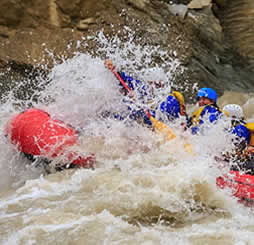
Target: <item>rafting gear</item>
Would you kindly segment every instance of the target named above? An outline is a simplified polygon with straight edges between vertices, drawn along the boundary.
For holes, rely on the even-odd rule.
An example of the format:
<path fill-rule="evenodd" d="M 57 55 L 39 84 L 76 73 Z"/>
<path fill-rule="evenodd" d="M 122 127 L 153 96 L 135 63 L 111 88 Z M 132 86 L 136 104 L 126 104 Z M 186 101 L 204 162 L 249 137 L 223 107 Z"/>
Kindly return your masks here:
<path fill-rule="evenodd" d="M 238 120 L 243 120 L 244 117 L 243 110 L 240 105 L 234 104 L 229 104 L 225 106 L 224 105 L 222 112 L 223 110 L 223 114 L 224 113 L 231 118 L 240 119 Z"/>
<path fill-rule="evenodd" d="M 217 96 L 216 91 L 210 88 L 201 88 L 198 92 L 196 98 L 199 102 L 199 104 L 200 108 L 194 112 L 193 113 L 191 117 L 188 121 L 187 126 L 193 128 L 191 128 L 192 134 L 197 134 L 200 129 L 199 127 L 205 123 L 216 123 L 216 122 L 220 117 L 222 112 L 219 108 L 217 104 Z M 204 101 L 198 99 L 207 97 L 208 101 Z M 205 128 L 203 126 L 203 132 Z"/>
<path fill-rule="evenodd" d="M 173 91 L 172 93 L 178 101 L 180 105 L 184 105 L 184 97 L 181 93 L 177 91 Z"/>
<path fill-rule="evenodd" d="M 232 195 L 236 197 L 240 202 L 245 200 L 246 201 L 254 201 L 254 175 L 245 173 L 244 174 L 241 172 L 236 170 L 232 170 L 229 172 L 230 173 L 223 176 L 217 177 L 216 181 L 216 185 L 220 188 L 222 189 L 229 188 L 232 190 Z M 253 162 L 252 165 L 254 166 Z"/>
<path fill-rule="evenodd" d="M 92 154 L 86 157 L 83 157 L 76 153 L 68 151 L 68 147 L 76 145 L 78 142 L 78 131 L 71 126 L 66 124 L 60 120 L 54 119 L 46 112 L 40 109 L 32 108 L 33 109 L 28 109 L 12 118 L 7 124 L 5 131 L 5 133 L 11 143 L 17 146 L 18 150 L 24 154 L 29 155 L 41 157 L 49 160 L 58 156 L 66 155 L 68 161 L 79 166 L 84 167 L 92 167 L 95 162 L 95 156 Z"/>
<path fill-rule="evenodd" d="M 246 124 L 242 121 L 243 122 L 239 122 L 239 123 L 234 125 L 232 129 L 228 130 L 231 132 L 239 138 L 238 140 L 241 141 L 243 140 L 247 142 L 245 143 L 248 144 L 250 143 L 251 135 L 251 133 L 250 132 L 246 126 Z"/>
<path fill-rule="evenodd" d="M 222 112 L 221 111 L 216 104 L 212 105 L 207 105 L 199 108 L 198 110 L 194 111 L 190 119 L 189 120 L 188 125 L 189 127 L 192 126 L 192 134 L 196 134 L 199 130 L 199 126 L 203 124 L 208 122 L 211 123 L 217 123 L 215 122 L 219 119 Z"/>
<path fill-rule="evenodd" d="M 187 120 L 187 115 L 186 115 L 185 110 L 184 98 L 182 94 L 181 93 L 177 91 L 172 91 L 174 92 L 170 93 L 165 102 L 164 100 L 160 105 L 160 111 L 164 114 L 166 114 L 169 121 L 173 121 L 175 119 L 180 117 L 181 116 L 186 116 L 186 117 Z"/>
<path fill-rule="evenodd" d="M 244 116 L 243 111 L 240 105 L 234 104 L 229 104 L 223 107 L 223 113 L 227 115 L 227 116 L 231 118 L 231 127 L 228 131 L 236 136 L 236 138 L 234 138 L 233 142 L 235 146 L 234 153 L 230 154 L 229 155 L 229 159 L 233 159 L 233 162 L 239 162 L 239 158 L 241 160 L 240 161 L 248 159 L 248 152 L 246 148 L 250 144 L 251 138 L 251 130 L 246 127 L 247 124 L 244 120 Z"/>
<path fill-rule="evenodd" d="M 165 124 L 155 119 L 149 112 L 149 111 L 145 110 L 147 111 L 145 111 L 147 115 L 152 122 L 155 129 L 156 130 L 161 133 L 165 136 L 167 140 L 171 140 L 175 138 L 176 136 L 170 128 Z"/>
<path fill-rule="evenodd" d="M 204 97 L 214 101 L 216 104 L 217 102 L 217 96 L 216 91 L 211 88 L 201 88 L 198 92 L 196 97 L 197 101 L 200 97 Z"/>
<path fill-rule="evenodd" d="M 249 122 L 245 124 L 246 127 L 249 131 L 251 135 L 250 142 L 249 141 L 249 146 L 254 146 L 254 123 L 251 123 Z"/>
<path fill-rule="evenodd" d="M 179 118 L 180 114 L 180 105 L 178 101 L 173 94 L 171 94 L 167 97 L 166 101 L 163 101 L 160 105 L 160 110 L 162 113 L 167 115 L 168 120 L 171 121 L 175 119 L 175 118 Z"/>
<path fill-rule="evenodd" d="M 237 169 L 241 166 L 247 161 L 251 160 L 250 159 L 248 151 L 248 146 L 250 142 L 251 136 L 251 132 L 247 129 L 245 121 L 236 119 L 235 118 L 231 120 L 231 126 L 230 128 L 226 128 L 225 131 L 235 136 L 230 140 L 232 140 L 232 144 L 233 148 L 229 151 L 223 152 L 222 155 L 225 161 L 229 162 L 231 166 L 232 167 L 237 166 Z M 234 168 L 231 169 L 235 170 Z"/>
<path fill-rule="evenodd" d="M 185 106 L 184 97 L 181 93 L 177 91 L 173 91 L 172 93 L 178 101 L 180 105 L 180 114 L 183 116 L 187 116 L 185 110 Z"/>

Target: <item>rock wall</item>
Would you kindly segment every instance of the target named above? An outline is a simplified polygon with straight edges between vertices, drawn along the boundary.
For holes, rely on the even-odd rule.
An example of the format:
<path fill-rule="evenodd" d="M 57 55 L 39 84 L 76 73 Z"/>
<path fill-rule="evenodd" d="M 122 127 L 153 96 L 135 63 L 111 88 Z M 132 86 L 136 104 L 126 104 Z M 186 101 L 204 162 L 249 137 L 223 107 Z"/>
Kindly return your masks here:
<path fill-rule="evenodd" d="M 235 90 L 239 91 L 254 90 L 252 62 L 254 55 L 253 39 L 254 35 L 252 21 L 254 6 L 253 0 L 236 0 L 232 1 L 222 0 L 174 0 L 170 1 L 156 0 L 75 0 L 71 1 L 67 0 L 1 0 L 0 5 L 0 73 L 0 80 L 8 83 L 15 78 L 29 74 L 36 68 L 38 63 L 49 64 L 48 68 L 50 69 L 51 56 L 47 53 L 47 49 L 57 56 L 71 57 L 76 48 L 75 41 L 82 40 L 88 44 L 85 50 L 79 51 L 95 50 L 96 46 L 88 42 L 86 37 L 94 34 L 99 30 L 103 29 L 105 34 L 116 35 L 125 25 L 135 30 L 136 36 L 141 38 L 141 42 L 160 46 L 165 49 L 176 50 L 177 57 L 188 69 L 180 76 L 176 78 L 179 83 L 186 80 L 191 84 L 198 83 L 202 86 L 213 86 L 221 94 L 226 90 Z M 5 84 L 0 90 L 11 87 Z M 66 49 L 67 45 L 72 48 Z"/>
<path fill-rule="evenodd" d="M 227 42 L 232 43 L 232 46 L 241 57 L 244 57 L 247 62 L 248 62 L 251 69 L 254 70 L 254 0 L 235 0 L 233 1 L 228 1 L 227 5 L 223 9 L 221 13 L 222 25 L 224 29 L 225 35 Z"/>

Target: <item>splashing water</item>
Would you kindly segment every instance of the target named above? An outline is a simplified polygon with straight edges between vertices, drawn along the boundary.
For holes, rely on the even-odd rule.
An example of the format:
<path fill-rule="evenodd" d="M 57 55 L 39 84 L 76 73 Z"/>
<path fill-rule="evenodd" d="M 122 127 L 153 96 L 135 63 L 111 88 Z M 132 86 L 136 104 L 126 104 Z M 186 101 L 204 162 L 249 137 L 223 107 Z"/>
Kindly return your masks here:
<path fill-rule="evenodd" d="M 217 189 L 215 182 L 216 176 L 221 174 L 214 161 L 214 156 L 231 142 L 222 132 L 225 125 L 219 124 L 205 136 L 188 136 L 196 151 L 197 155 L 191 155 L 183 151 L 183 142 L 176 140 L 165 142 L 151 130 L 136 123 L 130 123 L 102 117 L 104 111 L 120 112 L 127 110 L 119 89 L 118 82 L 112 73 L 104 67 L 104 61 L 92 54 L 83 54 L 77 52 L 74 57 L 54 65 L 47 78 L 39 80 L 39 87 L 28 101 L 15 98 L 15 89 L 9 92 L 1 105 L 0 172 L 0 214 L 0 240 L 1 244 L 153 244 L 214 244 L 215 239 L 218 244 L 245 244 L 253 240 L 253 215 L 251 210 L 242 206 L 226 191 Z M 94 170 L 82 169 L 65 171 L 43 176 L 43 170 L 32 166 L 4 137 L 4 126 L 13 114 L 21 111 L 28 106 L 38 107 L 47 111 L 55 118 L 65 121 L 81 131 L 79 152 L 95 152 L 98 162 Z M 109 40 L 101 33 L 92 39 L 100 45 L 97 53 L 111 59 L 117 71 L 124 71 L 142 81 L 164 81 L 167 86 L 163 89 L 155 90 L 152 104 L 157 104 L 169 93 L 171 84 L 177 87 L 174 83 L 174 73 L 184 71 L 180 63 L 168 57 L 166 52 L 154 47 L 142 47 L 134 44 L 130 36 L 130 42 L 122 42 L 117 38 Z M 165 61 L 162 67 L 152 65 L 154 54 L 160 55 Z M 180 138 L 181 134 L 176 125 L 170 125 Z M 137 106 L 145 106 L 136 97 Z"/>

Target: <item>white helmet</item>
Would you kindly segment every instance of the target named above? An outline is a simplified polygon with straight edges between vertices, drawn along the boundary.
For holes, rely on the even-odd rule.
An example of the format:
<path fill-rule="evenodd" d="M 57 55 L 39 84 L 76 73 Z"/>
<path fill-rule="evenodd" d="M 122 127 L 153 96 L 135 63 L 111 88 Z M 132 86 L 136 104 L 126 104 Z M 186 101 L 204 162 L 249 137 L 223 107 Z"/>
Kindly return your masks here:
<path fill-rule="evenodd" d="M 244 118 L 243 110 L 242 110 L 241 106 L 240 106 L 236 104 L 229 104 L 223 107 L 223 112 L 228 116 L 232 118 L 235 118 L 241 120 Z"/>

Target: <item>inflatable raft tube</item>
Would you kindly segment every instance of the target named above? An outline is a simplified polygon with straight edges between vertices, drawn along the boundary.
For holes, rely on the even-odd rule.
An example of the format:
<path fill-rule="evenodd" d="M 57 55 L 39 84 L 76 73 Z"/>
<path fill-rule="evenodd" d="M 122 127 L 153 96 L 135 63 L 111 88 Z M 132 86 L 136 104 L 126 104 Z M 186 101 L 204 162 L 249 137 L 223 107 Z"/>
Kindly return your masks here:
<path fill-rule="evenodd" d="M 244 174 L 243 174 L 238 171 L 234 171 L 232 170 L 226 175 L 222 177 L 218 177 L 216 180 L 216 185 L 222 189 L 226 188 L 230 188 L 232 191 L 233 196 L 237 197 L 239 200 L 243 200 L 254 201 L 254 175 Z"/>
<path fill-rule="evenodd" d="M 32 108 L 33 109 L 28 109 L 21 113 L 15 116 L 8 122 L 6 127 L 5 132 L 8 137 L 9 141 L 17 147 L 19 151 L 29 155 L 42 157 L 48 159 L 64 154 L 66 149 L 71 146 L 77 144 L 78 140 L 78 132 L 72 127 L 59 120 L 51 118 L 49 114 L 43 110 Z M 72 164 L 76 164 L 83 167 L 89 167 L 93 166 L 95 161 L 94 154 L 84 158 L 80 156 L 73 152 L 69 152 L 68 155 L 68 159 Z"/>

